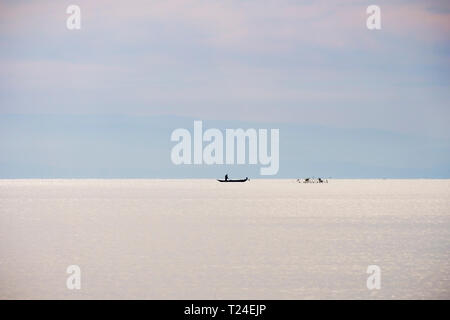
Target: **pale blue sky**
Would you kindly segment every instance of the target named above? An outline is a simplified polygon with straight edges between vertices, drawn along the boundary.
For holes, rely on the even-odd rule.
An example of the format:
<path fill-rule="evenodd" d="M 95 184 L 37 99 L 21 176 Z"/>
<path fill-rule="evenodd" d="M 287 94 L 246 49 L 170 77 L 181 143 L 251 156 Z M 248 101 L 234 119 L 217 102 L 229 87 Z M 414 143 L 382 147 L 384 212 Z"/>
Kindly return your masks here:
<path fill-rule="evenodd" d="M 170 161 L 170 135 L 180 118 L 187 127 L 195 118 L 219 125 L 247 124 L 255 127 L 278 127 L 290 133 L 285 136 L 280 130 L 280 141 L 284 148 L 280 156 L 280 176 L 315 175 L 340 176 L 416 177 L 420 176 L 449 177 L 450 115 L 449 101 L 450 41 L 450 6 L 448 1 L 302 1 L 266 0 L 218 1 L 209 0 L 119 1 L 44 1 L 0 1 L 0 115 L 2 126 L 0 133 L 0 177 L 53 177 L 90 176 L 95 177 L 212 176 L 221 173 L 223 168 L 172 168 Z M 366 6 L 377 3 L 381 8 L 382 30 L 370 31 L 366 28 Z M 81 31 L 66 30 L 66 7 L 71 4 L 80 5 L 82 14 Z M 105 148 L 130 154 L 112 159 L 95 151 L 96 146 L 103 143 Z M 106 129 L 100 133 L 93 127 L 84 132 L 84 121 L 104 123 Z M 85 160 L 77 162 L 57 151 L 73 153 Z M 136 122 L 146 128 L 142 136 L 135 132 Z M 118 119 L 123 119 L 120 131 L 116 127 Z M 153 163 L 148 159 L 150 154 L 157 154 Z M 149 161 L 139 163 L 139 154 Z M 95 161 L 89 165 L 89 153 Z M 368 150 L 371 157 L 360 155 Z M 115 138 L 124 132 L 122 141 Z M 162 126 L 159 134 L 155 122 Z M 110 163 L 103 170 L 101 163 Z"/>

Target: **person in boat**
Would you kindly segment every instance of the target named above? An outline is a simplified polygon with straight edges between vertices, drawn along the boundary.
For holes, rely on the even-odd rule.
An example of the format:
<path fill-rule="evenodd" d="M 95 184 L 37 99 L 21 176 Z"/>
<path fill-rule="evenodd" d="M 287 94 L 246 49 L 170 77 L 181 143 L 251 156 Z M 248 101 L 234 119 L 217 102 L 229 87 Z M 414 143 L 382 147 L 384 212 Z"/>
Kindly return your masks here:
<path fill-rule="evenodd" d="M 225 181 L 228 181 L 228 174 L 226 174 L 225 177 Z"/>

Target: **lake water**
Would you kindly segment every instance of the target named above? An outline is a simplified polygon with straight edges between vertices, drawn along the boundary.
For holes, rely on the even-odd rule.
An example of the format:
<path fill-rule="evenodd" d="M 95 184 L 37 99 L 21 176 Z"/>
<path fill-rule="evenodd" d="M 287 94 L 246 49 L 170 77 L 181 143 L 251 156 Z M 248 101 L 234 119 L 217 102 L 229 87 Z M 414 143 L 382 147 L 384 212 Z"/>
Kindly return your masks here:
<path fill-rule="evenodd" d="M 244 183 L 220 183 L 213 180 L 0 180 L 0 299 L 89 299 L 93 298 L 142 299 L 391 299 L 427 298 L 450 299 L 450 180 L 330 180 L 328 184 L 299 184 L 292 180 L 254 180 Z M 81 290 L 69 290 L 66 286 L 68 265 L 78 265 L 81 269 Z M 381 271 L 381 289 L 369 290 L 366 285 L 368 265 L 378 265 Z"/>

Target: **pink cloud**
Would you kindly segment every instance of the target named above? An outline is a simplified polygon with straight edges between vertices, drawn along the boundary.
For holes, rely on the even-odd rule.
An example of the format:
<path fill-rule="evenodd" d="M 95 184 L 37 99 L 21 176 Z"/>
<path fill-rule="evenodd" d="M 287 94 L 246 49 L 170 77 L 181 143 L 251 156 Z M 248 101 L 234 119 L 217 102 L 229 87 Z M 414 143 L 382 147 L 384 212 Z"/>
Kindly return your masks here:
<path fill-rule="evenodd" d="M 314 45 L 335 48 L 374 46 L 373 41 L 365 26 L 367 1 L 350 2 L 344 1 L 316 1 L 308 3 L 273 0 L 261 2 L 256 0 L 244 1 L 176 0 L 160 0 L 146 1 L 142 0 L 126 1 L 96 0 L 98 1 L 78 0 L 77 4 L 82 8 L 82 28 L 84 33 L 93 30 L 105 32 L 106 36 L 135 40 L 147 38 L 151 41 L 153 34 L 158 34 L 159 30 L 152 30 L 138 27 L 144 23 L 153 22 L 165 25 L 164 36 L 168 38 L 176 36 L 180 28 L 194 31 L 201 36 L 190 40 L 199 41 L 206 45 L 235 50 L 287 50 L 300 45 Z M 422 3 L 397 4 L 381 1 L 382 28 L 381 32 L 428 43 L 432 41 L 447 41 L 450 28 L 450 13 L 431 11 Z M 1 33 L 24 36 L 38 32 L 43 35 L 66 35 L 65 24 L 66 15 L 64 3 L 49 1 L 36 1 L 5 4 L 1 4 L 0 13 Z"/>

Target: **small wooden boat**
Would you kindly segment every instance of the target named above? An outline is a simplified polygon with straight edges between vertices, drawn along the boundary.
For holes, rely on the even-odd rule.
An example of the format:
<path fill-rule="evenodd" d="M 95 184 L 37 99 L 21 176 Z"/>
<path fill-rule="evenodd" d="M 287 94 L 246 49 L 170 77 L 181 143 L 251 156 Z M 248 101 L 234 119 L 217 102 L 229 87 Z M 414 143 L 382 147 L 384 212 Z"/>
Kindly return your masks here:
<path fill-rule="evenodd" d="M 217 181 L 222 182 L 245 182 L 249 180 L 247 176 L 245 179 L 233 179 L 235 180 L 231 179 L 226 180 L 224 179 L 217 179 Z"/>

